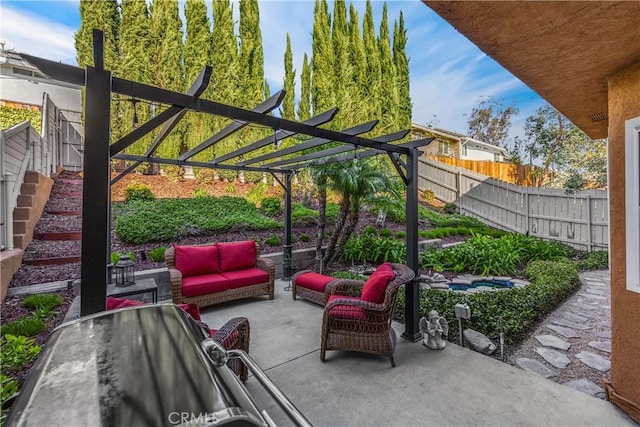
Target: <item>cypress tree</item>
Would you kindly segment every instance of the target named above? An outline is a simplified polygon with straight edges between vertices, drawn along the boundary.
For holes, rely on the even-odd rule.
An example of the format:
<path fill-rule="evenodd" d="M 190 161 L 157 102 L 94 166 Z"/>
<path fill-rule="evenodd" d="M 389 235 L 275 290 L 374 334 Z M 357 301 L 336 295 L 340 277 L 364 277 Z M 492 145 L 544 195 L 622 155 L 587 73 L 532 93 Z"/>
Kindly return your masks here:
<path fill-rule="evenodd" d="M 287 32 L 286 39 L 286 48 L 284 58 L 284 65 L 285 73 L 283 81 L 283 87 L 285 94 L 280 112 L 282 117 L 289 120 L 295 120 L 295 107 L 294 103 L 295 93 L 295 71 L 293 68 L 293 62 L 290 38 L 289 34 Z"/>
<path fill-rule="evenodd" d="M 119 49 L 121 57 L 121 68 L 123 77 L 139 82 L 148 83 L 149 60 L 148 49 L 150 25 L 148 10 L 145 0 L 123 0 L 121 4 L 122 22 L 119 40 Z M 145 102 L 120 102 L 122 121 L 121 129 L 112 129 L 112 135 L 119 138 L 132 130 L 134 119 L 134 111 L 139 124 L 145 123 L 150 117 L 150 106 Z M 127 148 L 127 152 L 131 154 L 143 154 L 149 146 L 152 140 L 151 136 L 147 135 Z"/>
<path fill-rule="evenodd" d="M 364 99 L 367 106 L 367 120 L 378 119 L 381 117 L 381 82 L 380 53 L 375 32 L 373 14 L 371 3 L 367 0 L 366 5 L 366 9 L 363 22 L 363 41 L 365 56 L 367 63 L 366 77 L 368 90 L 367 95 Z M 381 135 L 380 125 L 372 132 L 376 135 Z"/>
<path fill-rule="evenodd" d="M 335 89 L 333 75 L 334 71 L 333 46 L 330 33 L 331 25 L 331 17 L 328 11 L 328 6 L 326 0 L 316 0 L 314 11 L 314 20 L 312 36 L 312 52 L 311 65 L 312 69 L 311 82 L 311 102 L 314 116 L 319 114 L 333 107 L 335 103 L 334 90 Z"/>
<path fill-rule="evenodd" d="M 297 112 L 299 122 L 300 121 L 304 121 L 310 118 L 311 114 L 311 106 L 310 102 L 311 94 L 311 68 L 308 62 L 307 53 L 304 54 L 301 76 L 301 94 Z"/>
<path fill-rule="evenodd" d="M 366 95 L 369 91 L 367 75 L 367 62 L 365 56 L 363 41 L 360 34 L 358 12 L 352 3 L 350 6 L 349 30 L 350 48 L 350 56 L 349 60 L 352 65 L 352 75 L 353 85 L 351 91 L 351 97 L 353 113 L 353 123 L 354 125 L 368 120 L 367 114 Z"/>
<path fill-rule="evenodd" d="M 210 22 L 207 16 L 207 8 L 204 0 L 187 0 L 185 7 L 186 29 L 187 34 L 185 44 L 184 53 L 185 79 L 186 86 L 190 86 L 195 80 L 204 67 L 209 64 L 210 60 L 211 39 Z M 188 112 L 184 118 L 188 131 L 186 135 L 185 145 L 190 149 L 193 148 L 202 142 L 212 134 L 211 129 L 211 121 L 209 115 L 202 113 Z"/>
<path fill-rule="evenodd" d="M 395 67 L 390 45 L 387 6 L 385 1 L 383 8 L 382 20 L 380 26 L 379 48 L 380 52 L 381 76 L 381 97 L 380 101 L 381 113 L 380 131 L 386 133 L 396 131 L 398 126 L 397 122 L 398 110 L 398 93 Z"/>
<path fill-rule="evenodd" d="M 213 23 L 211 57 L 212 73 L 211 84 L 206 92 L 207 96 L 216 101 L 233 105 L 237 105 L 239 101 L 238 70 L 238 48 L 234 28 L 232 5 L 229 0 L 214 0 L 213 5 Z M 236 134 L 229 138 L 225 138 L 222 142 L 211 147 L 201 153 L 196 158 L 203 161 L 211 160 L 216 154 L 230 151 L 230 147 L 235 146 Z M 229 120 L 215 115 L 212 119 L 212 131 L 217 132 L 227 124 Z"/>
<path fill-rule="evenodd" d="M 94 66 L 94 61 L 92 49 L 93 43 L 93 29 L 101 29 L 104 33 L 104 65 L 106 69 L 112 72 L 118 72 L 119 58 L 118 43 L 118 39 L 120 28 L 120 17 L 117 0 L 106 0 L 102 1 L 88 0 L 81 0 L 79 5 L 81 22 L 80 28 L 75 34 L 75 45 L 78 65 L 83 68 L 87 66 Z"/>
<path fill-rule="evenodd" d="M 398 107 L 398 123 L 399 129 L 411 129 L 412 105 L 410 94 L 409 58 L 407 58 L 405 49 L 406 49 L 407 38 L 404 23 L 403 13 L 400 11 L 399 22 L 394 23 L 394 42 L 393 55 L 397 74 L 399 106 Z"/>
<path fill-rule="evenodd" d="M 151 84 L 173 91 L 184 91 L 183 43 L 182 28 L 182 22 L 179 15 L 178 0 L 154 0 L 151 5 L 151 20 L 149 57 L 150 63 L 149 71 Z M 185 147 L 183 146 L 184 124 L 180 123 L 158 148 L 158 153 L 161 157 L 176 158 Z"/>
<path fill-rule="evenodd" d="M 339 129 L 344 127 L 345 125 L 353 122 L 354 110 L 352 104 L 352 99 L 354 87 L 352 73 L 353 75 L 353 66 L 351 61 L 350 48 L 350 42 L 348 29 L 346 5 L 344 0 L 334 0 L 334 6 L 332 34 L 334 68 L 332 76 L 334 82 L 333 87 L 335 98 L 335 105 L 340 109 L 336 118 L 332 123 L 334 128 Z"/>
<path fill-rule="evenodd" d="M 261 32 L 259 22 L 259 8 L 257 0 L 240 0 L 240 22 L 239 27 L 240 47 L 239 56 L 242 97 L 240 101 L 240 107 L 251 108 L 263 101 L 264 89 L 264 58 L 262 44 Z"/>

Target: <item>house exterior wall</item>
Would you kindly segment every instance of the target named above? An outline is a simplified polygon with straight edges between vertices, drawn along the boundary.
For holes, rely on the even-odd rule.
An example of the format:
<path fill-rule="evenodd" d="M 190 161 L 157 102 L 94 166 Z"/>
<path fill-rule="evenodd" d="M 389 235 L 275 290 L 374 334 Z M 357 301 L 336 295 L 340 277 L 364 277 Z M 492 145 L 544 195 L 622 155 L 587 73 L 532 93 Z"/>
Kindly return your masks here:
<path fill-rule="evenodd" d="M 611 384 L 615 393 L 632 404 L 629 404 L 610 396 L 611 400 L 620 406 L 640 423 L 640 356 L 640 294 L 626 290 L 625 182 L 625 120 L 640 116 L 640 61 L 633 65 L 609 77 L 608 82 L 609 140 L 609 178 L 610 236 L 612 352 Z"/>
<path fill-rule="evenodd" d="M 496 153 L 484 150 L 475 147 L 468 147 L 466 156 L 463 154 L 459 157 L 464 160 L 487 161 L 496 161 L 495 154 Z M 500 160 L 502 156 L 498 155 L 498 160 Z"/>

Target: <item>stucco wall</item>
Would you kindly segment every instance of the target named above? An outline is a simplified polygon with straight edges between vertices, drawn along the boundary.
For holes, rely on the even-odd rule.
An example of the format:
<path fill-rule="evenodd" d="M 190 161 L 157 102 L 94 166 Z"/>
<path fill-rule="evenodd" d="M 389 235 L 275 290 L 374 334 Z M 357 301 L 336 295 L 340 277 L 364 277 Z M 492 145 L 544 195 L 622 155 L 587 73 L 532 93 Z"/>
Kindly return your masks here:
<path fill-rule="evenodd" d="M 640 61 L 610 77 L 608 81 L 609 94 L 608 98 L 609 120 L 609 161 L 610 241 L 612 337 L 612 366 L 611 375 L 612 385 L 616 393 L 635 404 L 640 406 L 640 294 L 626 290 L 625 207 L 625 120 L 640 116 Z M 640 423 L 640 413 L 636 410 L 629 413 Z"/>

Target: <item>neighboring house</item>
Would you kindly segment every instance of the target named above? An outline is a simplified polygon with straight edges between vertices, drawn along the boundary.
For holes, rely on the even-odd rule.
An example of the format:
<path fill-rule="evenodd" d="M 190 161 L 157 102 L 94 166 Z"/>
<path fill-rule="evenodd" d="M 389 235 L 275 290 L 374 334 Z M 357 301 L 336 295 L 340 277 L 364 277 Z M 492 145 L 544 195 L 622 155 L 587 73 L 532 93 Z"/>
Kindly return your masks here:
<path fill-rule="evenodd" d="M 25 60 L 17 53 L 6 49 L 6 44 L 1 44 L 0 49 L 0 105 L 22 108 L 43 108 L 45 92 L 57 108 L 59 113 L 63 115 L 76 132 L 82 135 L 82 102 L 81 87 L 76 85 L 47 78 L 36 68 Z"/>
<path fill-rule="evenodd" d="M 412 139 L 419 139 L 427 137 L 435 137 L 437 142 L 420 149 L 427 155 L 445 156 L 463 160 L 489 161 L 502 162 L 506 161 L 506 153 L 504 149 L 495 145 L 480 141 L 459 133 L 437 128 L 429 128 L 412 122 Z"/>
<path fill-rule="evenodd" d="M 424 0 L 426 4 L 486 53 L 537 92 L 593 139 L 608 138 L 608 169 L 610 234 L 609 257 L 611 276 L 611 382 L 606 386 L 607 398 L 640 423 L 640 233 L 640 91 L 640 1 L 616 1 L 508 2 L 499 1 L 461 2 Z"/>

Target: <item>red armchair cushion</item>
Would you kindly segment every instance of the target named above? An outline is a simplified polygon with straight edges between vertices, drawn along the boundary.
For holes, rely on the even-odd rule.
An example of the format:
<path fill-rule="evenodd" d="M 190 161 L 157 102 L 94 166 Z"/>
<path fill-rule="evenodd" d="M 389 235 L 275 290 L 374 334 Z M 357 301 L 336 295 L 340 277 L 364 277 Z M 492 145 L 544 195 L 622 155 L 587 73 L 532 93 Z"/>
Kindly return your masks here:
<path fill-rule="evenodd" d="M 345 305 L 337 305 L 329 310 L 329 316 L 333 318 L 343 319 L 348 320 L 363 320 L 365 317 L 365 313 L 362 307 L 351 306 Z M 360 300 L 360 298 L 356 297 L 340 295 L 331 295 L 327 301 L 327 305 L 336 300 L 341 299 Z"/>
<path fill-rule="evenodd" d="M 229 280 L 229 288 L 234 289 L 257 284 L 267 283 L 269 280 L 269 274 L 263 270 L 258 268 L 250 268 L 242 270 L 224 272 L 222 275 Z"/>
<path fill-rule="evenodd" d="M 314 272 L 310 272 L 299 275 L 295 279 L 295 285 L 318 292 L 324 292 L 325 288 L 327 284 L 336 279 L 329 276 L 322 275 Z"/>
<path fill-rule="evenodd" d="M 219 251 L 217 245 L 195 246 L 186 246 L 174 245 L 175 253 L 175 267 L 182 272 L 183 277 L 188 277 L 214 273 L 220 273 L 220 268 L 218 256 Z"/>
<path fill-rule="evenodd" d="M 256 250 L 255 241 L 243 241 L 239 242 L 219 243 L 217 245 L 219 250 L 220 268 L 221 272 L 226 272 L 251 268 L 255 265 L 257 253 Z"/>
<path fill-rule="evenodd" d="M 197 304 L 193 303 L 189 303 L 185 304 L 177 304 L 177 306 L 189 314 L 193 319 L 197 321 L 201 321 L 200 310 L 199 312 L 199 307 Z"/>
<path fill-rule="evenodd" d="M 182 295 L 191 297 L 225 291 L 229 289 L 229 280 L 220 274 L 206 274 L 197 276 L 183 278 L 182 283 Z"/>
<path fill-rule="evenodd" d="M 395 277 L 391 263 L 384 263 L 376 269 L 376 270 L 369 278 L 363 286 L 361 297 L 362 300 L 378 304 L 383 302 L 385 291 L 387 286 Z"/>
<path fill-rule="evenodd" d="M 107 297 L 106 304 L 106 310 L 111 310 L 142 305 L 144 305 L 143 301 L 139 301 L 121 298 L 113 297 Z"/>

